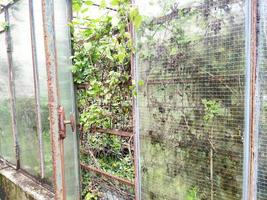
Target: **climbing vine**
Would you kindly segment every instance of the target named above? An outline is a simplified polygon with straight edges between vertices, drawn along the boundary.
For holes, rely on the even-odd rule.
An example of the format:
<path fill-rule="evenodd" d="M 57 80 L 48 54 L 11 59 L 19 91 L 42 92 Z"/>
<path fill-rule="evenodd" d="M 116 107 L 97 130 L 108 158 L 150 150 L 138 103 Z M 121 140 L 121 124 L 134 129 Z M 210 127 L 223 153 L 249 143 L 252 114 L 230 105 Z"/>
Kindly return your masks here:
<path fill-rule="evenodd" d="M 134 177 L 133 162 L 133 138 L 124 138 L 103 133 L 99 133 L 98 129 L 107 130 L 118 130 L 132 132 L 132 95 L 134 87 L 132 83 L 131 68 L 131 54 L 133 50 L 132 46 L 130 31 L 130 22 L 133 22 L 136 27 L 140 25 L 142 19 L 136 8 L 131 5 L 129 0 L 113 0 L 109 3 L 103 0 L 98 4 L 90 0 L 76 0 L 73 2 L 74 18 L 72 25 L 74 32 L 73 42 L 74 46 L 73 67 L 74 80 L 78 87 L 77 98 L 78 107 L 80 115 L 81 130 L 81 161 L 91 166 L 95 167 L 122 178 L 133 181 Z M 83 195 L 85 199 L 96 199 L 104 195 L 95 180 L 90 173 L 83 171 Z M 117 193 L 125 195 L 117 185 Z M 133 193 L 132 188 L 126 192 Z M 93 10 L 97 10 L 96 14 Z"/>

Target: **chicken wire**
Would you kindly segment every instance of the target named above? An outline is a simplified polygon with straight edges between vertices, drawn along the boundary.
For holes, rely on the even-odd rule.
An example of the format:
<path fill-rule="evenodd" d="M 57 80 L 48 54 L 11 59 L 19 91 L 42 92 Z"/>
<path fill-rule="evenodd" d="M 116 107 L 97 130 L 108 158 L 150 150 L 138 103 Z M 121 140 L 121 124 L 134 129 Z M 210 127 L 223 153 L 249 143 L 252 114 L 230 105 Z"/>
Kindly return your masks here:
<path fill-rule="evenodd" d="M 137 55 L 136 63 L 137 68 L 138 100 L 140 148 L 141 199 L 222 199 L 233 200 L 242 198 L 243 148 L 245 79 L 245 26 L 244 1 L 236 0 L 219 0 L 177 1 L 172 0 L 164 1 L 143 1 L 136 1 L 144 22 L 136 35 Z"/>

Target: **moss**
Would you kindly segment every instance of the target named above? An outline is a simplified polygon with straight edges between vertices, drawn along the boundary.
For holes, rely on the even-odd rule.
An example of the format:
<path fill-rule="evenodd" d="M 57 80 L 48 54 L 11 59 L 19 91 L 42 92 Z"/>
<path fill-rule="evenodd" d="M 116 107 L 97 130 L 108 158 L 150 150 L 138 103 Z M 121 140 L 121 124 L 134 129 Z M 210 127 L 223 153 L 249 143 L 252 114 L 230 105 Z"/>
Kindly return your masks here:
<path fill-rule="evenodd" d="M 0 174 L 0 199 L 3 200 L 35 200 L 35 199 L 24 191 L 18 186 L 16 185 L 5 177 L 4 176 Z"/>

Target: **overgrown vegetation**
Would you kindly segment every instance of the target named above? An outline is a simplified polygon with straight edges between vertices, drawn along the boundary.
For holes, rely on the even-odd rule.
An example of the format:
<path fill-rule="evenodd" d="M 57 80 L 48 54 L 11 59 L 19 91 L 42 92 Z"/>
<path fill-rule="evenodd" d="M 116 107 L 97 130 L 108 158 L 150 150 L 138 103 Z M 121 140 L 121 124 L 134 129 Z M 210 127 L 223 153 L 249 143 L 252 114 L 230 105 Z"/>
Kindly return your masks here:
<path fill-rule="evenodd" d="M 130 0 L 118 0 L 94 2 L 89 0 L 75 0 L 73 6 L 75 18 L 72 24 L 74 31 L 74 54 L 73 58 L 74 64 L 73 71 L 75 83 L 80 87 L 85 88 L 78 90 L 77 99 L 80 116 L 80 122 L 82 127 L 81 142 L 81 162 L 86 164 L 103 170 L 114 175 L 133 181 L 134 177 L 133 162 L 133 137 L 127 138 L 100 133 L 98 129 L 115 129 L 129 132 L 133 132 L 132 121 L 132 92 L 133 88 L 131 72 L 131 60 L 132 44 L 130 34 L 130 21 L 132 20 L 135 26 L 140 25 L 141 19 L 136 9 L 130 6 Z M 105 183 L 100 177 L 96 177 L 92 178 L 93 174 L 83 170 L 83 197 L 86 199 L 95 199 L 100 198 L 105 195 L 101 189 Z M 123 188 L 109 181 L 118 195 L 124 196 Z M 133 189 L 128 187 L 127 192 L 132 195 Z M 111 189 L 105 188 L 106 192 Z"/>
<path fill-rule="evenodd" d="M 244 68 L 244 40 L 242 18 L 243 4 L 230 1 L 220 1 L 206 0 L 199 4 L 177 5 L 174 0 L 162 1 L 153 1 L 144 9 L 142 18 L 137 9 L 130 6 L 127 0 L 113 0 L 109 6 L 104 0 L 99 3 L 100 8 L 105 11 L 103 15 L 94 17 L 87 14 L 94 5 L 92 1 L 75 1 L 74 8 L 80 15 L 72 24 L 75 29 L 74 46 L 75 51 L 73 72 L 75 76 L 75 82 L 87 88 L 78 91 L 78 101 L 81 121 L 84 133 L 81 137 L 82 145 L 82 162 L 89 164 L 121 177 L 133 180 L 132 138 L 128 139 L 100 134 L 98 128 L 132 131 L 131 104 L 133 95 L 137 92 L 131 80 L 130 54 L 133 49 L 130 38 L 129 25 L 131 19 L 136 27 L 141 26 L 137 33 L 137 63 L 139 71 L 138 98 L 140 109 L 141 153 L 142 199 L 173 199 L 177 197 L 188 200 L 225 199 L 240 199 L 242 194 L 242 140 L 243 126 L 242 121 L 244 114 L 243 106 Z M 103 190 L 99 187 L 103 182 L 96 181 L 100 178 L 83 171 L 84 198 L 91 199 L 97 199 L 103 197 Z M 157 9 L 157 13 L 149 14 L 153 8 Z M 113 7 L 112 11 L 107 11 L 106 7 Z M 122 191 L 122 196 L 128 200 L 132 197 L 125 197 Z"/>

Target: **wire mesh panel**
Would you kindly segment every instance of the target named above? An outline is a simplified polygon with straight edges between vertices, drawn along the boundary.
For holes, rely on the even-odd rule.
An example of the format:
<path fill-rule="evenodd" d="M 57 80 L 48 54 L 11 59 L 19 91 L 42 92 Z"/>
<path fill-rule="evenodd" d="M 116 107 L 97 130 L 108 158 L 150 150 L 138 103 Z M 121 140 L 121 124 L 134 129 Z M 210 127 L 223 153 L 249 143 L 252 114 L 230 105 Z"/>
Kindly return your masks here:
<path fill-rule="evenodd" d="M 259 39 L 258 56 L 259 78 L 259 89 L 260 103 L 259 107 L 260 109 L 258 141 L 258 158 L 257 181 L 257 199 L 262 200 L 267 199 L 267 142 L 267 125 L 266 120 L 267 120 L 266 116 L 267 112 L 267 84 L 266 80 L 267 76 L 267 67 L 266 63 L 267 53 L 267 44 L 266 46 L 267 37 L 266 33 L 267 27 L 267 1 L 260 0 L 258 9 L 259 15 Z"/>
<path fill-rule="evenodd" d="M 242 198 L 243 147 L 244 117 L 245 49 L 244 0 L 229 0 L 161 1 L 152 0 L 148 1 L 136 0 L 137 5 L 144 20 L 136 37 L 137 53 L 137 73 L 138 97 L 140 148 L 141 199 L 216 199 L 233 200 Z"/>

